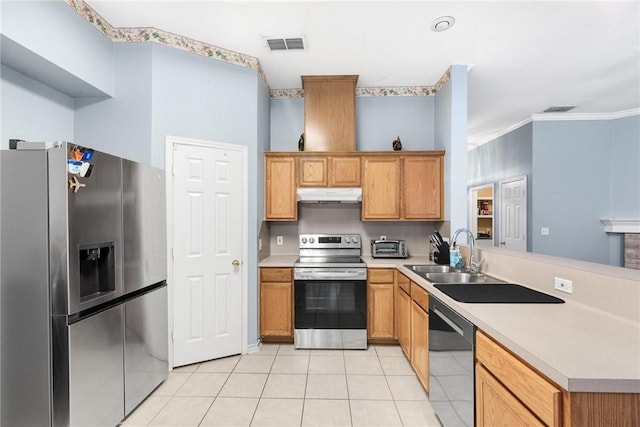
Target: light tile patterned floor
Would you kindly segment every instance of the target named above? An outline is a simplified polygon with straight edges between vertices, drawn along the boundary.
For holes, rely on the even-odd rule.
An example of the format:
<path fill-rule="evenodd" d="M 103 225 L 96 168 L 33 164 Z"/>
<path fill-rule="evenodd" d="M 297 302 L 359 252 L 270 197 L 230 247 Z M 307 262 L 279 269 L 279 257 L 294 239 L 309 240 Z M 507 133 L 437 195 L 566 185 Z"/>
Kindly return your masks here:
<path fill-rule="evenodd" d="M 427 396 L 399 346 L 370 346 L 366 351 L 354 350 L 295 350 L 292 345 L 264 344 L 257 354 L 234 356 L 174 369 L 165 383 L 121 424 L 128 427 L 141 426 L 276 426 L 280 427 L 379 426 L 440 426 Z"/>

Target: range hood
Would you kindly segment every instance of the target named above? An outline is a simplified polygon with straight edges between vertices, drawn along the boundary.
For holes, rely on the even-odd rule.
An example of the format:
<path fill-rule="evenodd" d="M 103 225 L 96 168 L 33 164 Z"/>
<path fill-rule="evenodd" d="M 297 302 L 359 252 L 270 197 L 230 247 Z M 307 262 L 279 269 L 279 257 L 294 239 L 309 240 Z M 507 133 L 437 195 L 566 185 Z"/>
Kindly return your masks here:
<path fill-rule="evenodd" d="M 362 199 L 362 188 L 297 188 L 297 200 L 302 203 L 360 203 Z"/>

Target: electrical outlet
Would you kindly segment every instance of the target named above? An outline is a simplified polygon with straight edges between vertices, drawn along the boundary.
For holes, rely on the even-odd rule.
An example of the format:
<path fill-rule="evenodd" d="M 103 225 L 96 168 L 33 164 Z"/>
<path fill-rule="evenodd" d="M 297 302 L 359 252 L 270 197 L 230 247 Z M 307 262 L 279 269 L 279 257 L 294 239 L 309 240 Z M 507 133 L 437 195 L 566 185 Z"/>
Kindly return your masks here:
<path fill-rule="evenodd" d="M 384 235 L 381 235 L 380 238 L 380 240 L 385 240 L 388 238 Z"/>
<path fill-rule="evenodd" d="M 262 240 L 263 239 L 259 238 L 258 246 L 259 251 L 261 251 L 263 246 Z"/>
<path fill-rule="evenodd" d="M 555 276 L 554 281 L 555 289 L 559 290 L 566 293 L 572 294 L 572 282 L 571 280 L 563 279 Z"/>
<path fill-rule="evenodd" d="M 276 243 L 279 246 L 283 245 L 283 240 L 284 242 L 283 236 L 277 236 Z"/>
<path fill-rule="evenodd" d="M 541 235 L 549 235 L 549 228 L 547 227 L 542 227 L 541 230 Z"/>

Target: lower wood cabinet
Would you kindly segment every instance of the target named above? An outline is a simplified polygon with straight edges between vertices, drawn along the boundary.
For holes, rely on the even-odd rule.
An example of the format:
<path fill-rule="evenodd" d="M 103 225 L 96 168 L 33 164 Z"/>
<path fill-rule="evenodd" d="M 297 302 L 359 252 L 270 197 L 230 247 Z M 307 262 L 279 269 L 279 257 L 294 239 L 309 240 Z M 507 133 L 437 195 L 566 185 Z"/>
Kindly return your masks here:
<path fill-rule="evenodd" d="M 291 340 L 293 337 L 293 295 L 292 272 L 291 268 L 260 268 L 260 337 L 269 340 L 270 338 Z"/>
<path fill-rule="evenodd" d="M 410 362 L 419 379 L 426 391 L 429 391 L 429 327 L 428 304 L 428 293 L 418 285 L 412 282 L 411 285 L 411 341 Z"/>
<path fill-rule="evenodd" d="M 476 332 L 476 416 L 479 426 L 506 425 L 537 425 L 562 426 L 562 390 L 527 365 L 507 350 L 480 331 Z M 529 423 L 530 418 L 540 419 L 541 424 L 533 424 Z M 510 424 L 505 420 L 521 420 L 523 424 Z M 491 379 L 499 381 L 502 386 L 498 387 Z"/>
<path fill-rule="evenodd" d="M 368 269 L 367 287 L 367 301 L 368 319 L 367 332 L 370 339 L 394 339 L 394 269 Z"/>
<path fill-rule="evenodd" d="M 533 414 L 532 412 L 517 399 L 481 365 L 476 365 L 476 408 L 477 406 L 476 423 L 477 426 L 511 426 L 515 427 L 522 426 L 545 426 Z"/>
<path fill-rule="evenodd" d="M 398 272 L 397 274 L 396 303 L 396 338 L 406 357 L 410 360 L 410 350 L 411 338 L 410 334 L 411 322 L 411 316 L 410 311 L 411 307 L 410 288 L 410 279 L 403 274 Z"/>

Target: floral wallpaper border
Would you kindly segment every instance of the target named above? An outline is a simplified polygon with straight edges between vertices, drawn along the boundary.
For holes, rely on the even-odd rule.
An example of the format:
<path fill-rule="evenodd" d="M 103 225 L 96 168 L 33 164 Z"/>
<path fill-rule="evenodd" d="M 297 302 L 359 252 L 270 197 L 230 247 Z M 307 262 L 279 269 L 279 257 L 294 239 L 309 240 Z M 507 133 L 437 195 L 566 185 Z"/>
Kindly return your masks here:
<path fill-rule="evenodd" d="M 257 71 L 260 79 L 268 89 L 269 86 L 267 80 L 258 58 L 219 47 L 203 42 L 151 27 L 115 28 L 103 18 L 83 0 L 65 0 L 66 3 L 85 19 L 114 42 L 142 42 L 151 41 L 199 55 L 215 59 Z M 409 96 L 434 96 L 450 78 L 450 67 L 434 86 L 362 87 L 356 89 L 356 96 L 363 97 Z M 271 99 L 300 98 L 304 96 L 302 89 L 269 89 Z"/>

